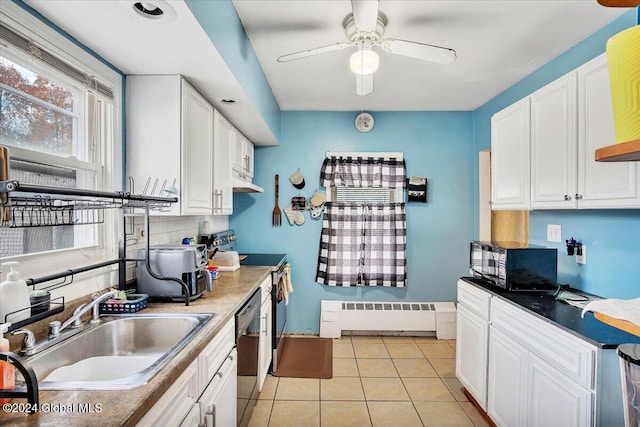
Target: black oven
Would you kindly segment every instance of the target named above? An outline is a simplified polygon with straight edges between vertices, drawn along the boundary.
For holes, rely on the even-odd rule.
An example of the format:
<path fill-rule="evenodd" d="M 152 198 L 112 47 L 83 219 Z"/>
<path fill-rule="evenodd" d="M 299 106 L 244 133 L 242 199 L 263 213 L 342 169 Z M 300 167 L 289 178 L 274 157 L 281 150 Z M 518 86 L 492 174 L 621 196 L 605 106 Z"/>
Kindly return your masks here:
<path fill-rule="evenodd" d="M 259 348 L 261 293 L 259 288 L 249 299 L 235 315 L 236 325 L 236 338 L 238 362 L 237 395 L 238 421 L 244 419 L 249 420 L 252 412 L 256 404 L 258 356 Z"/>

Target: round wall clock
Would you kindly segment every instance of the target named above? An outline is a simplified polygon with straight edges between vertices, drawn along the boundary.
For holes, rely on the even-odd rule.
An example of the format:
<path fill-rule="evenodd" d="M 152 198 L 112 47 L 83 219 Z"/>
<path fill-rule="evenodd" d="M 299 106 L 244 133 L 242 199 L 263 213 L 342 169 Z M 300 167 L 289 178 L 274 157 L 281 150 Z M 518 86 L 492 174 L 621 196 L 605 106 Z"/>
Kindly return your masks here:
<path fill-rule="evenodd" d="M 363 132 L 369 132 L 374 126 L 375 122 L 373 116 L 369 113 L 363 112 L 358 115 L 355 120 L 355 126 L 358 131 Z"/>

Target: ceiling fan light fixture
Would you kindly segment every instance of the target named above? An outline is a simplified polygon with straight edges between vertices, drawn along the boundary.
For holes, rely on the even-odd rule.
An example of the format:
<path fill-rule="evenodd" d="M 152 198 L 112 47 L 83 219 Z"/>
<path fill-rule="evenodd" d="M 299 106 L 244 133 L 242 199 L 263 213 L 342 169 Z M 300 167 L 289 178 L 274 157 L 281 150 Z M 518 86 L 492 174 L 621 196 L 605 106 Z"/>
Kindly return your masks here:
<path fill-rule="evenodd" d="M 350 56 L 350 68 L 353 73 L 361 75 L 366 75 L 374 73 L 379 68 L 379 55 L 372 50 L 371 46 L 367 47 L 360 45 L 357 51 Z"/>

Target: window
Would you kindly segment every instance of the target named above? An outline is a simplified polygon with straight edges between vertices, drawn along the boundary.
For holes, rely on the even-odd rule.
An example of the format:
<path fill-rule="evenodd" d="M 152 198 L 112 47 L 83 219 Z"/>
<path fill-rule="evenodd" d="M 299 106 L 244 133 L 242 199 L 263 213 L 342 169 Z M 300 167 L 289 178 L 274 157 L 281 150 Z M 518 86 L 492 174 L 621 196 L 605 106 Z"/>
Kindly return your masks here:
<path fill-rule="evenodd" d="M 0 32 L 3 48 L 0 52 L 0 142 L 10 150 L 10 179 L 29 184 L 68 188 L 79 188 L 95 190 L 121 190 L 121 153 L 120 122 L 116 114 L 120 101 L 121 76 L 37 19 L 14 4 L 8 4 L 1 13 Z M 47 252 L 64 256 L 60 251 L 82 251 L 83 257 L 104 257 L 103 251 L 113 251 L 115 244 L 114 227 L 102 217 L 97 225 L 69 226 L 15 227 L 17 223 L 28 222 L 25 218 L 14 219 L 13 227 L 0 227 L 0 257 L 23 257 Z M 63 222 L 74 222 L 72 218 Z"/>
<path fill-rule="evenodd" d="M 316 282 L 330 286 L 377 286 L 406 287 L 406 214 L 402 196 L 406 183 L 406 170 L 404 161 L 393 158 L 376 158 L 363 155 L 343 158 L 328 157 L 322 166 L 321 181 L 328 190 L 328 195 L 320 240 Z"/>

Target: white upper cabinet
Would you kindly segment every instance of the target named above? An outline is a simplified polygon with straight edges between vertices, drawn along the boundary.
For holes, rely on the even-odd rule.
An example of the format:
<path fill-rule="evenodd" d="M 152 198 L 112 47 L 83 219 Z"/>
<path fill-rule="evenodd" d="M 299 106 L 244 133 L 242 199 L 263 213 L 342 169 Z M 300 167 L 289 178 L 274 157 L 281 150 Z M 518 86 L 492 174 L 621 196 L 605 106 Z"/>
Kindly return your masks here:
<path fill-rule="evenodd" d="M 537 91 L 530 96 L 531 108 L 531 208 L 570 208 L 575 207 L 575 200 L 577 172 L 576 166 L 577 158 L 577 80 L 574 72 L 559 79 Z"/>
<path fill-rule="evenodd" d="M 529 159 L 530 133 L 530 107 L 529 98 L 524 98 L 494 115 L 491 120 L 491 142 L 492 164 L 491 170 L 492 186 L 492 209 L 527 210 L 530 204 Z"/>
<path fill-rule="evenodd" d="M 182 169 L 183 182 L 182 201 L 182 214 L 210 214 L 212 209 L 212 182 L 213 134 L 213 107 L 190 85 L 183 78 L 182 83 L 183 92 L 182 101 Z"/>
<path fill-rule="evenodd" d="M 212 170 L 211 165 L 213 137 L 213 108 L 188 82 L 178 75 L 169 76 L 128 76 L 126 88 L 127 134 L 127 175 L 133 178 L 135 184 L 134 193 L 161 196 L 172 196 L 163 190 L 175 185 L 179 201 L 160 211 L 151 211 L 152 214 L 175 215 L 196 215 L 212 213 Z"/>
<path fill-rule="evenodd" d="M 232 137 L 235 130 L 231 124 L 221 115 L 219 111 L 215 110 L 214 115 L 214 124 L 213 169 L 213 215 L 228 215 L 233 214 L 232 160 L 234 146 L 233 145 L 235 141 Z"/>
<path fill-rule="evenodd" d="M 254 174 L 254 144 L 239 132 L 236 131 L 235 140 L 235 147 L 234 154 L 233 169 L 236 173 L 236 176 L 242 180 L 247 181 L 251 181 Z"/>
<path fill-rule="evenodd" d="M 611 208 L 640 207 L 640 176 L 637 162 L 596 162 L 594 158 L 596 149 L 609 145 L 615 140 L 615 136 L 607 60 L 605 53 L 577 69 L 578 89 L 578 186 L 577 191 L 579 208 Z"/>
<path fill-rule="evenodd" d="M 640 176 L 636 162 L 595 162 L 595 151 L 615 140 L 607 61 L 604 54 L 492 116 L 492 209 L 529 209 L 611 208 L 640 207 Z"/>

